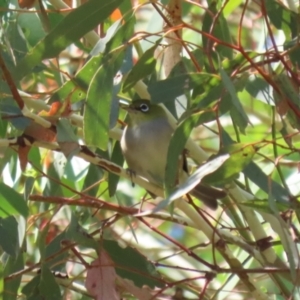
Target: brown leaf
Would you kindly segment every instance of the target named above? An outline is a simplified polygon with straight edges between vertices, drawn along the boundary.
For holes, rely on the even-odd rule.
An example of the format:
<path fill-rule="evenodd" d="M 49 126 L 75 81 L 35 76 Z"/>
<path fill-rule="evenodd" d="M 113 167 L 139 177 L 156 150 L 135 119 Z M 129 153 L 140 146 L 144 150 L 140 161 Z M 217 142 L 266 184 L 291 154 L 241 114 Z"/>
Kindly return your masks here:
<path fill-rule="evenodd" d="M 18 151 L 18 155 L 20 163 L 21 170 L 24 172 L 26 168 L 28 160 L 28 158 L 27 160 L 28 154 L 31 148 L 30 146 L 19 146 Z"/>
<path fill-rule="evenodd" d="M 85 286 L 89 293 L 98 300 L 118 300 L 121 298 L 117 290 L 116 283 L 116 274 L 115 269 L 111 260 L 108 254 L 102 249 L 99 254 L 99 257 L 91 263 L 91 267 L 87 271 L 87 275 L 85 283 Z"/>
<path fill-rule="evenodd" d="M 51 142 L 55 141 L 56 139 L 56 133 L 54 129 L 50 128 L 46 128 L 35 122 L 30 122 L 30 123 L 25 130 L 24 133 L 26 135 L 33 138 L 38 141 Z M 54 123 L 56 122 L 51 122 L 51 121 L 49 122 Z"/>
<path fill-rule="evenodd" d="M 67 157 L 68 157 L 72 154 L 74 154 L 80 151 L 80 147 L 78 143 L 77 142 L 73 142 L 69 141 L 70 142 L 58 142 L 59 145 L 63 154 Z"/>
<path fill-rule="evenodd" d="M 153 299 L 153 296 L 155 296 L 151 294 L 151 289 L 146 287 L 141 288 L 136 286 L 135 285 L 132 280 L 125 279 L 118 277 L 118 285 L 119 285 L 125 290 L 129 293 L 136 297 L 137 299 L 142 300 L 148 300 Z M 153 294 L 155 294 L 156 293 L 152 291 Z"/>
<path fill-rule="evenodd" d="M 18 5 L 19 3 L 20 8 L 26 8 L 28 9 L 33 7 L 35 2 L 35 0 L 18 0 Z"/>

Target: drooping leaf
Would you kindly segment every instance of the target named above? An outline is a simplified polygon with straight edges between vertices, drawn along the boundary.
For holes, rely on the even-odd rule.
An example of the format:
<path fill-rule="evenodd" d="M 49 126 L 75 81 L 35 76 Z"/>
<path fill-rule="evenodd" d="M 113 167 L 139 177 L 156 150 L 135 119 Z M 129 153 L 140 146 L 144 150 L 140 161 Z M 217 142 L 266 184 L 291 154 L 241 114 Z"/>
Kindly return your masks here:
<path fill-rule="evenodd" d="M 215 173 L 230 159 L 229 154 L 223 154 L 209 161 L 203 165 L 198 168 L 191 176 L 189 176 L 187 180 L 181 184 L 165 199 L 159 203 L 153 211 L 154 212 L 160 211 L 160 210 L 165 208 L 175 200 L 187 194 L 203 180 L 208 174 Z"/>
<path fill-rule="evenodd" d="M 226 18 L 224 18 L 223 13 L 218 10 L 217 5 L 217 1 L 211 1 L 209 4 L 208 10 L 206 10 L 203 19 L 203 23 L 202 30 L 208 33 L 221 41 L 231 44 L 231 36 Z M 233 50 L 229 47 L 220 43 L 216 47 L 213 41 L 205 35 L 203 35 L 203 45 L 204 49 L 208 52 L 214 48 L 222 57 L 226 57 L 232 60 L 233 54 Z"/>
<path fill-rule="evenodd" d="M 18 225 L 16 220 L 14 216 L 10 216 L 5 218 L 0 218 L 0 236 L 2 237 L 0 240 L 0 245 L 1 247 L 6 253 L 15 258 L 17 257 L 20 250 L 19 244 L 18 241 Z"/>
<path fill-rule="evenodd" d="M 115 97 L 118 91 L 115 87 L 120 87 L 119 83 L 116 78 L 120 69 L 124 62 L 125 52 L 120 50 L 111 54 L 110 51 L 127 40 L 132 33 L 133 27 L 132 21 L 130 21 L 119 29 L 113 38 L 107 43 L 102 64 L 98 69 L 92 79 L 88 89 L 87 98 L 84 115 L 84 133 L 85 141 L 88 145 L 92 145 L 98 147 L 103 150 L 107 150 L 109 137 L 108 132 L 112 122 L 112 118 L 116 115 L 110 111 L 115 108 Z"/>
<path fill-rule="evenodd" d="M 4 271 L 3 273 L 5 278 L 10 275 L 19 271 L 23 270 L 24 266 L 24 256 L 22 252 L 19 252 L 19 253 L 17 257 L 9 256 L 8 257 L 5 263 L 4 265 L 3 263 Z M 4 288 L 1 290 L 4 291 L 4 299 L 7 300 L 15 300 L 17 296 L 17 292 L 21 283 L 21 276 L 18 276 L 13 279 L 4 281 Z"/>
<path fill-rule="evenodd" d="M 39 291 L 41 296 L 45 299 L 59 299 L 61 298 L 61 294 L 59 286 L 56 281 L 54 276 L 52 273 L 45 264 L 43 264 L 41 270 L 41 274 L 39 286 Z"/>
<path fill-rule="evenodd" d="M 29 281 L 22 289 L 22 293 L 27 296 L 27 299 L 31 299 L 30 297 L 36 297 L 32 299 L 42 299 L 41 298 L 39 295 L 39 291 L 38 287 L 40 280 L 41 275 L 39 274 L 38 274 Z"/>
<path fill-rule="evenodd" d="M 153 47 L 149 48 L 140 58 L 136 64 L 131 70 L 127 76 L 123 85 L 123 92 L 127 92 L 130 89 L 135 85 L 137 81 L 141 80 L 147 76 L 153 74 L 151 73 L 155 70 L 156 60 L 154 57 L 154 53 L 158 45 L 158 43 L 156 43 Z"/>
<path fill-rule="evenodd" d="M 95 75 L 92 79 L 87 95 L 87 100 L 85 108 L 84 117 L 84 132 L 85 142 L 90 146 L 94 146 L 98 147 L 103 150 L 106 150 L 108 146 L 109 135 L 108 134 L 109 129 L 110 121 L 111 98 L 113 87 L 113 82 L 115 74 L 108 63 L 99 68 Z"/>
<path fill-rule="evenodd" d="M 124 158 L 121 150 L 120 143 L 117 141 L 114 146 L 111 159 L 112 161 L 113 162 L 117 164 L 122 166 L 123 162 L 124 162 Z M 115 174 L 111 173 L 109 173 L 108 176 L 108 184 L 109 194 L 111 198 L 115 193 L 120 177 Z"/>
<path fill-rule="evenodd" d="M 231 97 L 230 97 L 232 105 L 230 111 L 233 121 L 239 128 L 242 133 L 245 134 L 245 130 L 249 122 L 250 122 L 247 115 L 244 110 L 237 96 L 237 92 L 231 80 L 225 71 L 221 68 L 220 71 L 221 76 L 224 86 L 228 91 Z"/>
<path fill-rule="evenodd" d="M 177 168 L 183 168 L 183 160 L 178 158 L 183 154 L 184 148 L 193 128 L 195 126 L 197 119 L 194 117 L 189 117 L 181 123 L 179 125 L 172 136 L 169 146 L 168 151 L 167 161 L 165 175 L 165 181 L 164 183 L 166 191 L 166 195 L 168 196 L 174 188 L 178 179 L 177 177 L 180 176 L 181 171 Z"/>
<path fill-rule="evenodd" d="M 99 188 L 99 185 L 96 185 L 95 187 L 95 183 L 99 181 L 103 178 L 104 173 L 103 169 L 98 166 L 94 165 L 95 164 L 90 164 L 89 168 L 88 166 L 88 171 L 86 177 L 85 175 L 84 183 L 82 189 L 83 192 L 93 197 L 95 197 Z M 91 189 L 90 186 L 93 186 Z"/>
<path fill-rule="evenodd" d="M 62 243 L 67 239 L 67 236 L 66 231 L 64 231 L 58 235 L 47 245 L 46 244 L 45 253 L 45 259 L 47 259 L 47 266 L 53 270 L 60 271 L 64 270 L 65 265 L 65 261 L 67 258 L 69 254 L 66 252 L 60 252 Z M 50 260 L 49 257 L 53 257 Z M 59 253 L 59 255 L 55 254 Z"/>

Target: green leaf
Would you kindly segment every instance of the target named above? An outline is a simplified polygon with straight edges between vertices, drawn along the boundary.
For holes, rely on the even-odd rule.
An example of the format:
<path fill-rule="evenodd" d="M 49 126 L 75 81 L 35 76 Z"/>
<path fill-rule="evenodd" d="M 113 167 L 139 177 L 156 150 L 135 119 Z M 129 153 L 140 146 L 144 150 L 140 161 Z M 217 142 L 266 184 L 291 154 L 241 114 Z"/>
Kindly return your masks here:
<path fill-rule="evenodd" d="M 86 231 L 78 222 L 77 218 L 73 215 L 72 215 L 70 224 L 66 232 L 66 237 L 71 241 L 78 243 L 79 245 L 95 249 L 96 251 L 98 248 L 98 244 Z"/>
<path fill-rule="evenodd" d="M 286 37 L 290 36 L 294 37 L 299 34 L 298 33 L 298 29 L 299 15 L 296 13 L 288 9 L 282 4 L 276 1 L 266 1 L 265 3 L 267 14 L 274 26 L 278 29 L 280 29 L 284 31 Z"/>
<path fill-rule="evenodd" d="M 260 188 L 268 194 L 272 194 L 274 198 L 278 201 L 283 203 L 287 203 L 289 200 L 289 192 L 278 183 L 267 176 L 252 160 L 244 169 L 242 173 Z M 222 139 L 225 145 L 229 146 L 230 145 L 234 143 L 234 142 L 229 135 L 225 130 L 222 130 Z"/>
<path fill-rule="evenodd" d="M 45 59 L 55 57 L 63 50 L 72 43 L 76 41 L 93 29 L 100 23 L 104 21 L 113 11 L 116 8 L 120 5 L 123 0 L 112 0 L 108 1 L 90 0 L 71 12 L 42 40 L 24 57 L 17 66 L 16 74 L 18 74 L 18 79 L 22 79 L 26 75 L 38 64 Z"/>
<path fill-rule="evenodd" d="M 122 43 L 128 39 L 132 32 L 133 28 L 133 22 L 129 22 L 121 27 L 117 32 L 113 39 L 108 42 L 106 48 L 102 64 L 92 79 L 87 95 L 87 100 L 84 115 L 84 135 L 86 144 L 98 147 L 103 150 L 107 150 L 109 137 L 108 132 L 110 128 L 112 118 L 114 114 L 110 110 L 114 108 L 114 97 L 112 97 L 118 93 L 114 88 L 119 84 L 114 82 L 115 76 L 120 68 L 124 61 L 125 53 L 124 49 L 122 50 L 115 51 L 111 54 L 110 52 Z"/>
<path fill-rule="evenodd" d="M 61 294 L 59 286 L 56 281 L 54 276 L 45 264 L 43 264 L 41 270 L 41 275 L 39 284 L 38 288 L 40 293 L 39 293 L 42 297 L 43 299 L 48 300 L 61 299 Z"/>
<path fill-rule="evenodd" d="M 285 74 L 281 74 L 274 77 L 274 81 L 279 90 L 279 94 L 274 88 L 273 94 L 275 102 L 278 107 L 286 106 L 288 107 L 287 112 L 287 117 L 289 121 L 293 128 L 300 129 L 300 122 L 299 118 L 300 108 L 299 100 L 298 89 L 292 82 L 292 78 L 290 78 Z"/>
<path fill-rule="evenodd" d="M 3 299 L 3 293 L 5 292 L 4 287 L 4 267 L 2 263 L 0 265 L 0 285 L 1 295 L 1 299 Z M 13 298 L 16 299 L 16 298 L 17 297 Z"/>
<path fill-rule="evenodd" d="M 196 123 L 195 117 L 191 116 L 179 124 L 172 136 L 169 146 L 168 151 L 167 161 L 165 173 L 165 179 L 164 183 L 167 197 L 172 192 L 176 183 L 177 178 L 180 173 L 177 168 L 183 168 L 183 161 L 181 161 L 182 165 L 179 165 L 179 161 L 178 159 L 182 153 L 190 134 Z"/>
<path fill-rule="evenodd" d="M 34 46 L 43 38 L 44 38 L 46 34 L 38 17 L 37 14 L 26 13 L 22 13 L 18 15 L 17 21 L 19 25 L 22 29 L 26 37 L 27 42 L 33 47 Z"/>
<path fill-rule="evenodd" d="M 269 223 L 273 230 L 273 231 L 277 233 L 283 246 L 287 256 L 287 260 L 290 267 L 290 272 L 293 280 L 297 280 L 297 273 L 296 271 L 299 259 L 299 255 L 298 251 L 297 246 L 294 242 L 293 238 L 291 235 L 289 226 L 279 213 L 277 209 L 277 204 L 276 206 L 273 197 L 273 195 L 269 195 L 268 201 L 271 208 L 271 213 L 260 212 L 263 218 Z"/>
<path fill-rule="evenodd" d="M 200 81 L 195 87 L 192 95 L 193 103 L 197 104 L 197 108 L 203 109 L 207 108 L 210 104 L 219 99 L 224 91 L 224 90 L 220 77 L 216 75 L 210 74 L 206 74 L 202 83 Z"/>
<path fill-rule="evenodd" d="M 80 151 L 80 147 L 78 143 L 78 137 L 76 136 L 72 127 L 69 120 L 64 118 L 61 118 L 58 122 L 56 126 L 57 132 L 57 141 L 64 155 L 68 158 L 72 157 Z"/>
<path fill-rule="evenodd" d="M 20 30 L 17 22 L 12 21 L 7 23 L 8 27 L 7 29 L 6 27 L 6 37 L 9 41 L 10 42 L 11 50 L 13 50 L 13 54 L 14 58 L 18 61 L 25 56 L 26 52 L 28 51 L 27 48 L 27 41 L 24 36 L 25 35 L 20 34 Z M 14 76 L 15 75 L 17 74 L 13 72 Z M 7 60 L 6 63 L 10 63 Z"/>
<path fill-rule="evenodd" d="M 164 282 L 160 281 L 160 277 L 153 264 L 144 256 L 135 249 L 130 247 L 123 248 L 115 241 L 107 240 L 103 240 L 103 248 L 107 251 L 109 255 L 116 265 L 116 271 L 118 275 L 122 277 L 133 281 L 136 286 L 140 287 L 144 286 L 148 286 L 153 289 L 155 287 L 160 287 L 164 286 Z"/>
<path fill-rule="evenodd" d="M 224 87 L 227 89 L 231 97 L 230 97 L 232 105 L 230 110 L 231 116 L 233 120 L 233 123 L 237 125 L 242 133 L 245 134 L 245 129 L 248 125 L 249 121 L 248 117 L 243 108 L 237 96 L 237 92 L 231 80 L 225 71 L 224 71 L 221 67 L 220 72 Z"/>
<path fill-rule="evenodd" d="M 69 255 L 66 251 L 62 252 L 60 252 L 62 243 L 67 239 L 67 235 L 65 231 L 58 235 L 46 246 L 45 253 L 45 259 L 47 259 L 47 266 L 52 270 L 61 271 L 63 270 L 65 266 L 65 262 L 67 259 Z M 55 256 L 59 251 L 60 253 L 61 254 Z M 48 257 L 52 257 L 51 261 Z"/>
<path fill-rule="evenodd" d="M 225 18 L 229 17 L 230 14 L 235 12 L 236 8 L 237 10 L 241 4 L 242 4 L 243 0 L 236 0 L 234 1 L 228 1 L 224 7 L 223 12 Z"/>
<path fill-rule="evenodd" d="M 184 93 L 184 90 L 186 86 L 186 82 L 189 78 L 188 74 L 184 74 L 184 75 L 177 76 L 172 78 L 168 78 L 168 79 L 151 83 L 148 86 L 148 92 L 150 93 L 151 97 L 151 102 L 155 103 L 159 103 L 163 102 L 165 103 L 169 101 L 174 101 L 175 98 Z"/>
<path fill-rule="evenodd" d="M 186 181 L 178 186 L 169 196 L 158 204 L 152 212 L 157 212 L 166 207 L 175 200 L 179 199 L 179 198 L 188 193 L 202 181 L 207 176 L 213 172 L 217 172 L 219 168 L 221 168 L 229 159 L 229 154 L 223 154 L 209 161 L 203 165 L 198 168 L 192 175 L 188 177 Z"/>
<path fill-rule="evenodd" d="M 10 216 L 6 218 L 0 218 L 0 236 L 6 238 L 1 238 L 0 241 L 0 245 L 5 252 L 13 257 L 17 257 L 18 254 L 20 249 L 19 247 L 18 234 L 18 224 L 16 220 L 13 216 Z"/>
<path fill-rule="evenodd" d="M 266 199 L 255 199 L 251 200 L 238 203 L 246 207 L 256 210 L 256 211 L 265 213 L 272 214 L 273 212 L 270 207 L 269 201 Z M 276 208 L 281 212 L 282 212 L 286 211 L 289 207 L 290 206 L 285 203 L 275 202 Z"/>
<path fill-rule="evenodd" d="M 100 67 L 93 78 L 90 85 L 87 95 L 87 100 L 84 113 L 84 136 L 86 144 L 90 146 L 94 146 L 98 147 L 103 150 L 107 150 L 109 137 L 108 133 L 109 129 L 110 121 L 110 113 L 113 84 L 115 73 L 109 65 L 110 64 L 105 64 Z"/>
<path fill-rule="evenodd" d="M 43 191 L 43 195 L 46 196 L 59 196 L 63 195 L 62 187 L 60 183 L 62 174 L 60 174 L 57 172 L 61 170 L 57 170 L 55 165 L 51 163 L 47 170 L 47 174 L 52 180 L 48 180 L 46 183 L 46 185 Z M 49 205 L 50 204 L 45 204 L 45 210 Z"/>
<path fill-rule="evenodd" d="M 136 64 L 129 73 L 125 80 L 123 87 L 123 92 L 125 93 L 130 89 L 140 80 L 151 74 L 155 71 L 156 61 L 154 57 L 154 53 L 160 41 L 160 39 L 154 46 L 149 49 L 141 56 Z"/>
<path fill-rule="evenodd" d="M 225 17 L 223 16 L 223 12 L 218 9 L 216 0 L 211 2 L 208 8 L 205 12 L 203 19 L 203 23 L 202 30 L 215 38 L 227 43 L 230 44 L 232 43 L 231 36 L 227 21 Z M 226 57 L 232 60 L 233 56 L 233 51 L 231 47 L 225 46 L 220 43 L 216 46 L 214 41 L 206 36 L 207 35 L 202 35 L 203 43 L 203 47 L 207 52 L 212 51 L 213 47 L 222 57 Z M 217 18 L 214 17 L 216 14 Z"/>
<path fill-rule="evenodd" d="M 151 102 L 156 103 L 166 103 L 169 101 L 174 101 L 175 98 L 185 93 L 185 91 L 189 91 L 194 88 L 198 86 L 202 87 L 207 85 L 207 82 L 209 82 L 213 85 L 220 79 L 215 75 L 210 74 L 206 73 L 187 73 L 189 74 L 184 74 L 176 76 L 163 80 L 155 82 L 151 82 L 148 86 L 148 91 L 151 96 Z"/>
<path fill-rule="evenodd" d="M 117 21 L 110 26 L 105 33 L 105 36 L 99 39 L 99 40 L 93 48 L 90 53 L 91 56 L 95 56 L 101 53 L 104 53 L 107 44 L 112 38 L 118 30 L 120 28 L 122 21 L 122 19 L 121 19 Z"/>
<path fill-rule="evenodd" d="M 13 189 L 3 183 L 0 183 L 0 217 L 5 217 L 17 214 L 21 214 L 22 216 L 27 217 L 28 215 L 28 208 L 22 196 Z"/>
<path fill-rule="evenodd" d="M 298 109 L 300 109 L 299 96 L 298 91 L 298 87 L 295 87 L 292 82 L 292 78 L 283 73 L 280 74 L 275 76 L 274 75 L 273 79 L 276 84 L 276 86 L 280 89 L 281 93 L 281 94 L 276 97 L 274 97 L 274 100 L 277 100 L 277 97 L 281 99 L 285 97 L 292 101 Z M 274 92 L 277 94 L 276 90 Z M 279 104 L 278 101 L 277 104 Z"/>
<path fill-rule="evenodd" d="M 97 55 L 92 57 L 88 61 L 77 73 L 73 79 L 68 81 L 59 89 L 51 96 L 51 101 L 57 101 L 57 99 L 63 100 L 72 92 L 71 99 L 72 103 L 76 102 L 85 98 L 88 89 L 92 78 L 99 68 L 103 63 L 105 57 L 113 50 L 121 45 L 127 41 L 133 33 L 134 23 L 135 18 L 131 18 L 126 24 L 120 27 L 111 40 L 106 43 L 105 48 L 104 54 Z"/>
<path fill-rule="evenodd" d="M 39 297 L 39 292 L 38 287 L 40 280 L 41 275 L 38 275 L 34 277 L 22 288 L 22 293 L 26 295 L 28 300 L 29 299 L 31 299 L 28 297 L 33 296 L 35 297 L 32 299 L 41 299 L 43 298 Z"/>
<path fill-rule="evenodd" d="M 117 140 L 114 146 L 112 154 L 111 161 L 118 165 L 122 166 L 124 162 L 124 158 L 121 149 L 120 142 L 118 141 Z M 108 184 L 109 196 L 111 197 L 115 194 L 120 177 L 117 175 L 110 172 L 108 174 Z"/>
<path fill-rule="evenodd" d="M 21 252 L 20 251 L 17 257 L 8 256 L 8 258 L 6 262 L 5 261 L 4 273 L 4 277 L 6 277 L 10 275 L 19 271 L 23 270 L 24 266 L 24 262 L 23 253 Z M 21 282 L 22 276 L 17 276 L 13 279 L 4 281 L 4 289 L 0 289 L 5 291 L 4 292 L 4 298 L 2 299 L 9 300 L 15 300 L 17 297 L 17 292 L 20 286 Z"/>
<path fill-rule="evenodd" d="M 253 157 L 256 152 L 255 148 L 251 145 L 247 144 L 241 144 L 237 143 L 225 147 L 221 149 L 218 155 L 229 154 L 230 156 L 222 166 L 214 172 L 206 176 L 203 180 L 204 183 L 212 184 L 214 185 L 223 184 L 231 181 L 238 176 L 241 171 L 251 162 Z"/>
<path fill-rule="evenodd" d="M 299 35 L 293 39 L 289 41 L 284 43 L 284 50 L 288 52 L 287 53 L 289 56 L 294 66 L 295 65 L 299 65 L 300 63 L 300 54 L 299 39 Z"/>
<path fill-rule="evenodd" d="M 69 120 L 64 118 L 61 118 L 58 122 L 56 128 L 57 126 L 57 141 L 58 143 L 67 142 L 77 142 L 78 138 L 74 132 Z"/>
<path fill-rule="evenodd" d="M 266 193 L 268 194 L 272 194 L 274 198 L 278 201 L 282 203 L 288 203 L 289 201 L 290 196 L 287 190 L 280 185 L 280 184 L 273 180 L 268 176 L 253 162 L 251 162 L 243 171 L 244 175 L 245 175 L 262 190 Z"/>
<path fill-rule="evenodd" d="M 269 88 L 269 84 L 261 77 L 260 76 L 256 76 L 254 79 L 248 80 L 247 84 L 246 85 L 246 89 L 251 96 L 255 98 L 256 98 L 259 92 L 267 92 Z"/>
<path fill-rule="evenodd" d="M 82 189 L 82 193 L 84 190 L 84 193 L 90 196 L 95 197 L 97 194 L 99 187 L 98 183 L 96 186 L 94 184 L 99 181 L 103 178 L 104 173 L 103 169 L 96 165 L 92 164 L 91 163 L 88 169 L 87 175 L 85 176 L 84 183 Z M 90 186 L 93 186 L 91 189 Z M 88 189 L 88 190 L 85 189 L 89 188 Z"/>

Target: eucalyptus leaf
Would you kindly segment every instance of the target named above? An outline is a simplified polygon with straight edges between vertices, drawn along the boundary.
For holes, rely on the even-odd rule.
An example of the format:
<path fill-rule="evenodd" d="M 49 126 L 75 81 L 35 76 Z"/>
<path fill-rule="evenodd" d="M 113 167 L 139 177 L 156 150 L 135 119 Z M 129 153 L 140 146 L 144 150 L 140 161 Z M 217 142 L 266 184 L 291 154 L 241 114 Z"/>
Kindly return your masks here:
<path fill-rule="evenodd" d="M 224 184 L 225 182 L 229 182 L 236 178 L 239 174 L 252 160 L 255 153 L 256 153 L 256 149 L 251 145 L 246 144 L 242 144 L 236 143 L 238 144 L 233 144 L 228 146 L 221 149 L 218 155 L 228 154 L 230 156 L 222 166 L 212 173 L 208 175 L 204 178 L 203 182 L 216 185 L 220 184 Z"/>
<path fill-rule="evenodd" d="M 230 155 L 228 154 L 223 154 L 209 161 L 203 165 L 198 168 L 197 169 L 186 181 L 178 186 L 173 193 L 169 194 L 171 195 L 165 199 L 158 204 L 152 212 L 156 212 L 159 211 L 169 205 L 170 203 L 188 193 L 195 187 L 200 183 L 205 176 L 210 176 L 207 174 L 210 174 L 221 168 L 224 163 L 230 159 Z"/>
<path fill-rule="evenodd" d="M 121 4 L 123 0 L 115 0 L 107 1 L 91 0 L 75 9 L 69 14 L 24 57 L 17 66 L 16 74 L 18 74 L 18 79 L 21 79 L 31 71 L 33 67 L 40 63 L 43 59 L 55 57 L 68 46 L 79 39 L 91 30 L 93 30 L 97 25 L 105 20 L 112 12 L 116 8 Z"/>
<path fill-rule="evenodd" d="M 19 252 L 18 256 L 14 257 L 9 255 L 7 259 L 3 265 L 4 269 L 3 273 L 5 278 L 11 274 L 16 273 L 24 269 L 24 256 L 22 252 Z M 3 295 L 3 299 L 8 300 L 15 300 L 16 298 L 16 290 L 17 292 L 20 286 L 22 277 L 21 276 L 17 276 L 11 280 L 5 280 L 4 282 Z M 2 257 L 2 263 L 3 261 L 3 255 Z"/>
<path fill-rule="evenodd" d="M 3 183 L 0 182 L 0 217 L 6 218 L 12 215 L 16 215 L 20 214 L 25 217 L 29 216 L 28 215 L 28 208 L 22 196 L 13 189 Z"/>
<path fill-rule="evenodd" d="M 6 253 L 15 258 L 18 256 L 20 250 L 19 246 L 18 235 L 18 224 L 14 216 L 10 216 L 5 218 L 0 218 L 0 236 L 4 238 L 0 238 L 0 245 L 1 247 Z"/>
<path fill-rule="evenodd" d="M 140 58 L 136 64 L 131 70 L 127 76 L 124 82 L 123 87 L 123 92 L 126 92 L 133 87 L 136 83 L 138 81 L 142 79 L 151 74 L 154 72 L 156 63 L 156 59 L 154 57 L 154 53 L 159 44 L 159 42 L 157 42 L 154 46 L 147 50 Z"/>

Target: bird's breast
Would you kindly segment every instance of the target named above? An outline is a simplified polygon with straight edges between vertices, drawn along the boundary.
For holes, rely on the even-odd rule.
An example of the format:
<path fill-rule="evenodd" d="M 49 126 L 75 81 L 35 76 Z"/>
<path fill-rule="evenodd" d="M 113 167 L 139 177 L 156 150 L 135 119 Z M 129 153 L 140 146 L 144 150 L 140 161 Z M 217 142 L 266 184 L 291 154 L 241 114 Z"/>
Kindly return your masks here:
<path fill-rule="evenodd" d="M 151 182 L 161 185 L 163 183 L 165 171 L 168 148 L 173 130 L 167 120 L 158 120 L 149 124 L 146 122 L 140 126 L 126 127 L 121 142 L 121 144 L 124 156 L 130 169 L 137 173 L 139 175 L 147 179 Z"/>

